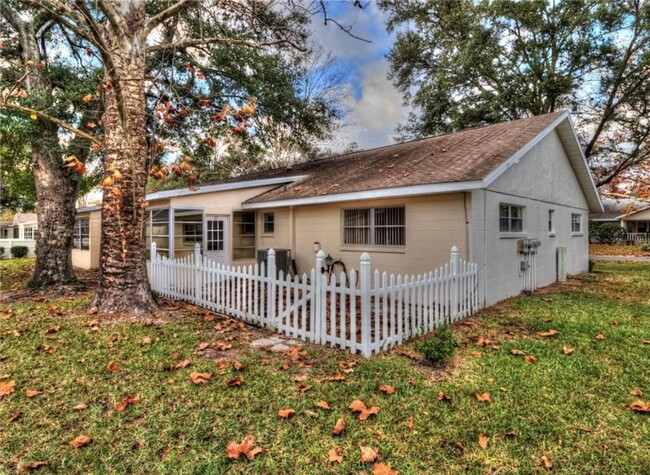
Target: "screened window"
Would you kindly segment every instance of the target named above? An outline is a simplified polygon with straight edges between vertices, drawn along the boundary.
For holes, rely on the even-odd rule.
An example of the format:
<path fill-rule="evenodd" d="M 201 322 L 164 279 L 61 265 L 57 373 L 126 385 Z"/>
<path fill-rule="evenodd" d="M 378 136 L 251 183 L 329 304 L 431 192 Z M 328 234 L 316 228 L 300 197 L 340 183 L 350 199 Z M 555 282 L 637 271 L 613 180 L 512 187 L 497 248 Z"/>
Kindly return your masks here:
<path fill-rule="evenodd" d="M 256 248 L 255 234 L 256 224 L 256 212 L 236 211 L 233 214 L 233 259 L 254 259 Z"/>
<path fill-rule="evenodd" d="M 151 210 L 147 211 L 146 233 L 147 253 L 149 252 L 152 242 L 155 242 L 157 247 L 157 252 L 163 255 L 169 256 L 169 241 L 170 229 L 169 225 L 170 209 L 160 209 L 158 210 Z"/>
<path fill-rule="evenodd" d="M 82 250 L 89 250 L 90 233 L 89 222 L 89 218 L 78 218 L 75 222 L 73 237 L 73 249 Z"/>
<path fill-rule="evenodd" d="M 500 204 L 500 220 L 499 222 L 500 232 L 523 232 L 523 207 L 503 204 Z"/>
<path fill-rule="evenodd" d="M 9 230 L 6 228 L 4 229 L 2 229 L 2 238 L 8 238 L 9 234 Z"/>
<path fill-rule="evenodd" d="M 13 239 L 18 239 L 20 238 L 19 233 L 19 229 L 18 227 L 14 227 L 13 230 Z"/>
<path fill-rule="evenodd" d="M 548 213 L 548 231 L 549 233 L 553 233 L 555 232 L 554 221 L 554 210 L 549 210 Z"/>
<path fill-rule="evenodd" d="M 274 232 L 274 213 L 264 213 L 263 218 L 263 229 L 265 234 L 273 234 Z"/>
<path fill-rule="evenodd" d="M 581 220 L 582 214 L 572 213 L 571 216 L 571 229 L 572 233 L 580 233 L 581 231 Z"/>
<path fill-rule="evenodd" d="M 392 207 L 390 208 L 376 208 L 344 210 L 344 244 L 383 246 L 405 246 L 405 207 Z"/>

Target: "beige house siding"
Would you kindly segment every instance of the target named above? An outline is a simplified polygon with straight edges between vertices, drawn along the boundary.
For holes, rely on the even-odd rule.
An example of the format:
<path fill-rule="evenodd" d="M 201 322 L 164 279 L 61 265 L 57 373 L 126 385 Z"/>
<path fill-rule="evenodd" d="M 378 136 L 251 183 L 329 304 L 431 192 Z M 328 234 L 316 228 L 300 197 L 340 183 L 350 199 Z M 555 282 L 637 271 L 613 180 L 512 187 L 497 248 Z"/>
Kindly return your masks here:
<path fill-rule="evenodd" d="M 629 221 L 641 221 L 650 220 L 650 209 L 646 209 L 646 210 L 641 211 L 632 215 L 622 218 L 622 221 L 626 222 Z"/>
<path fill-rule="evenodd" d="M 90 245 L 88 250 L 72 249 L 72 266 L 83 269 L 95 269 L 99 267 L 101 232 L 101 211 L 99 210 L 76 214 L 76 219 L 83 218 L 89 218 Z"/>

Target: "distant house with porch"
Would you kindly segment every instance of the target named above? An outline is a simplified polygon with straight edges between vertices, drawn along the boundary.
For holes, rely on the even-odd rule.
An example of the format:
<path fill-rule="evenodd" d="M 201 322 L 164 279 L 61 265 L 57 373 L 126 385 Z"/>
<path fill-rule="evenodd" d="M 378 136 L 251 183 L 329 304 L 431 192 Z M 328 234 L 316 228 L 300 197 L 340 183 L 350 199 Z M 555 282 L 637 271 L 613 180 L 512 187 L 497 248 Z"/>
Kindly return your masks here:
<path fill-rule="evenodd" d="M 1 257 L 5 258 L 10 256 L 10 248 L 17 246 L 26 246 L 29 252 L 28 257 L 34 257 L 38 228 L 37 215 L 34 213 L 16 213 L 12 221 L 8 221 L 0 222 L 0 247 L 4 248 L 4 252 Z"/>
<path fill-rule="evenodd" d="M 631 243 L 641 243 L 650 242 L 650 203 L 631 199 L 623 199 L 602 198 L 603 212 L 597 213 L 591 213 L 589 217 L 590 222 L 609 222 L 618 224 L 626 230 L 626 242 Z"/>

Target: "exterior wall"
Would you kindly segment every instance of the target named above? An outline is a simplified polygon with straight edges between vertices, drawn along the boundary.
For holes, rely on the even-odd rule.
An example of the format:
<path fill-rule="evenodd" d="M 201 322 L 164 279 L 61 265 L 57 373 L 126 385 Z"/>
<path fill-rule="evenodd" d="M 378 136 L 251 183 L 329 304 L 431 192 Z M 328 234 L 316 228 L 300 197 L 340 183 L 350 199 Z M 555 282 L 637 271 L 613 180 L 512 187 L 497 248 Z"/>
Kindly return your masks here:
<path fill-rule="evenodd" d="M 34 258 L 36 245 L 35 234 L 33 239 L 25 239 L 25 228 L 37 228 L 37 223 L 33 222 L 21 224 L 15 223 L 11 226 L 4 228 L 8 230 L 8 237 L 5 239 L 0 236 L 0 247 L 4 247 L 4 252 L 0 258 L 11 258 L 11 247 L 26 246 L 28 249 L 27 257 Z M 18 239 L 13 238 L 14 228 L 19 230 Z"/>
<path fill-rule="evenodd" d="M 72 249 L 72 263 L 74 267 L 85 269 L 95 269 L 99 268 L 101 233 L 101 211 L 99 210 L 77 214 L 76 218 L 89 218 L 90 245 L 88 250 Z"/>
<path fill-rule="evenodd" d="M 256 228 L 257 240 L 257 249 L 266 249 L 270 248 L 279 249 L 293 249 L 290 228 L 290 223 L 292 210 L 288 208 L 274 208 L 270 209 L 259 210 L 257 214 L 257 224 Z M 264 213 L 274 213 L 274 233 L 264 233 Z"/>
<path fill-rule="evenodd" d="M 553 132 L 523 157 L 485 190 L 473 191 L 472 208 L 476 218 L 473 222 L 473 253 L 482 268 L 482 281 L 481 298 L 485 305 L 491 305 L 503 299 L 519 294 L 523 289 L 523 278 L 520 274 L 519 265 L 524 256 L 517 252 L 517 240 L 524 238 L 539 238 L 542 243 L 535 258 L 536 275 L 538 287 L 547 285 L 557 280 L 557 247 L 567 247 L 566 270 L 569 275 L 588 271 L 588 204 L 557 134 Z M 524 229 L 522 233 L 501 233 L 499 229 L 499 207 L 501 203 L 524 207 Z M 571 213 L 582 214 L 580 233 L 571 233 Z M 554 210 L 554 233 L 549 233 L 548 220 L 548 210 Z"/>
<path fill-rule="evenodd" d="M 295 207 L 295 245 L 294 258 L 296 258 L 299 272 L 309 272 L 314 266 L 315 258 L 314 243 L 319 243 L 321 249 L 336 259 L 341 258 L 346 265 L 348 271 L 354 268 L 358 271 L 360 254 L 366 251 L 371 254 L 373 268 L 392 273 L 409 274 L 416 274 L 431 270 L 449 261 L 450 249 L 455 245 L 459 248 L 461 257 L 465 257 L 467 251 L 463 193 L 435 195 L 399 199 L 364 201 L 323 205 Z M 404 204 L 406 224 L 406 247 L 393 249 L 384 247 L 360 246 L 343 245 L 343 209 L 391 206 Z"/>
<path fill-rule="evenodd" d="M 650 209 L 647 209 L 633 214 L 624 218 L 623 217 L 623 221 L 643 221 L 650 220 Z"/>

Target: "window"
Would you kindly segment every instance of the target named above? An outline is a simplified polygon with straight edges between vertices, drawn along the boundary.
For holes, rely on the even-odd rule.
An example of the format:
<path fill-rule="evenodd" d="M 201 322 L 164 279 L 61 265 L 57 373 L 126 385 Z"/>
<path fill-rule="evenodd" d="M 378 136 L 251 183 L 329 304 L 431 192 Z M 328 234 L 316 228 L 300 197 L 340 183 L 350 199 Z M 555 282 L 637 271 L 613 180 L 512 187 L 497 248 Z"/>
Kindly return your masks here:
<path fill-rule="evenodd" d="M 14 227 L 13 230 L 13 239 L 20 239 L 19 231 L 20 231 L 18 227 Z"/>
<path fill-rule="evenodd" d="M 500 215 L 499 226 L 500 232 L 523 232 L 523 207 L 503 204 L 500 204 Z"/>
<path fill-rule="evenodd" d="M 74 228 L 73 237 L 73 249 L 82 250 L 89 250 L 90 231 L 89 226 L 89 218 L 80 218 L 76 219 Z"/>
<path fill-rule="evenodd" d="M 184 242 L 192 242 L 190 243 L 202 242 L 203 229 L 202 223 L 183 223 L 182 228 L 182 237 Z"/>
<path fill-rule="evenodd" d="M 162 255 L 169 256 L 169 234 L 170 230 L 169 223 L 169 209 L 159 209 L 157 210 L 151 210 L 147 211 L 146 235 L 147 249 L 147 257 L 150 250 L 152 242 L 155 242 L 157 247 L 157 253 Z"/>
<path fill-rule="evenodd" d="M 581 220 L 582 214 L 572 213 L 571 216 L 571 232 L 574 233 L 581 233 Z"/>
<path fill-rule="evenodd" d="M 7 228 L 3 228 L 5 229 L 2 229 L 2 238 L 7 239 L 9 235 L 9 230 Z"/>
<path fill-rule="evenodd" d="M 405 246 L 405 207 L 392 207 L 390 208 L 376 208 L 344 210 L 344 221 L 343 238 L 344 244 L 383 246 Z"/>
<path fill-rule="evenodd" d="M 263 229 L 265 234 L 273 234 L 274 232 L 274 213 L 264 213 L 263 218 L 263 222 L 264 224 Z"/>
<path fill-rule="evenodd" d="M 254 259 L 256 247 L 255 239 L 256 213 L 254 212 L 235 211 L 233 214 L 233 259 Z"/>
<path fill-rule="evenodd" d="M 555 232 L 554 223 L 554 210 L 549 210 L 548 213 L 548 230 L 549 234 L 553 234 Z"/>
<path fill-rule="evenodd" d="M 224 251 L 224 220 L 207 220 L 207 251 Z"/>
<path fill-rule="evenodd" d="M 24 227 L 24 239 L 27 240 L 33 240 L 34 238 L 34 228 L 30 227 L 26 227 L 25 229 Z"/>

